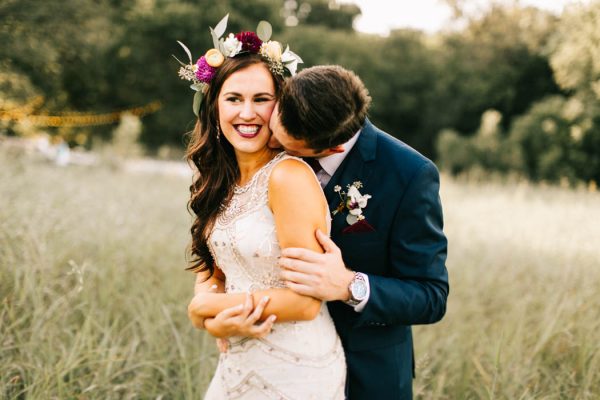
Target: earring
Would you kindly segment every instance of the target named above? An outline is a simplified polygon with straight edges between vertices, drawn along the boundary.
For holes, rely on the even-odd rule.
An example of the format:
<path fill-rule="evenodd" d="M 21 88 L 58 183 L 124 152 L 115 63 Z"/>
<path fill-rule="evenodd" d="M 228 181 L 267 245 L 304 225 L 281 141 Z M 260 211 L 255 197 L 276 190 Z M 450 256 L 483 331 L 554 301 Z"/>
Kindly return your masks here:
<path fill-rule="evenodd" d="M 221 130 L 219 125 L 217 125 L 217 133 L 216 137 L 218 141 L 220 140 Z"/>

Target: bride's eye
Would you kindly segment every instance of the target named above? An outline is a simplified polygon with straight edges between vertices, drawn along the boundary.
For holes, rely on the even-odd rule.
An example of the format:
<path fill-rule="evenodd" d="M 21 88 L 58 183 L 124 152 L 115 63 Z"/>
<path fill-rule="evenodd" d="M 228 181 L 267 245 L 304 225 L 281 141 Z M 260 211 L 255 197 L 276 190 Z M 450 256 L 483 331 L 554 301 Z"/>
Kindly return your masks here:
<path fill-rule="evenodd" d="M 239 102 L 242 100 L 238 97 L 234 96 L 229 96 L 231 97 L 227 97 L 225 100 L 229 102 Z"/>
<path fill-rule="evenodd" d="M 268 97 L 264 96 L 266 97 L 258 97 L 254 100 L 259 103 L 268 102 L 273 100 L 272 98 Z"/>

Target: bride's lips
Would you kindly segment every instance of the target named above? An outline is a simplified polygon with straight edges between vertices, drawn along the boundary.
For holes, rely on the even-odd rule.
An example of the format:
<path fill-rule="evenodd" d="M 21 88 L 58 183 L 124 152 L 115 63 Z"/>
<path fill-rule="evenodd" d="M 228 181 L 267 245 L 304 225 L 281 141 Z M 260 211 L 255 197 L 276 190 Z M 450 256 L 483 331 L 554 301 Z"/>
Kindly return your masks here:
<path fill-rule="evenodd" d="M 249 139 L 256 137 L 259 133 L 261 128 L 261 125 L 243 125 L 239 124 L 234 126 L 236 131 L 241 137 Z"/>

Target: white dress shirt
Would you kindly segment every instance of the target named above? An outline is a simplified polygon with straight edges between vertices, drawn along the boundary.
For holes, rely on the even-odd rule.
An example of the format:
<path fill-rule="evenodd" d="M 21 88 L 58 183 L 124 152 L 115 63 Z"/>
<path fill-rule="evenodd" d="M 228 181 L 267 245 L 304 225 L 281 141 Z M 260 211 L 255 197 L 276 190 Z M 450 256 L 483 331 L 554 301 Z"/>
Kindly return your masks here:
<path fill-rule="evenodd" d="M 317 159 L 322 168 L 316 175 L 322 187 L 325 188 L 338 168 L 355 145 L 361 133 L 359 130 L 352 138 L 342 145 L 345 150 L 342 152 L 323 157 Z M 367 294 L 364 300 L 354 307 L 355 312 L 361 312 L 368 301 L 370 294 L 370 288 L 368 274 L 361 273 L 365 280 L 367 288 Z"/>

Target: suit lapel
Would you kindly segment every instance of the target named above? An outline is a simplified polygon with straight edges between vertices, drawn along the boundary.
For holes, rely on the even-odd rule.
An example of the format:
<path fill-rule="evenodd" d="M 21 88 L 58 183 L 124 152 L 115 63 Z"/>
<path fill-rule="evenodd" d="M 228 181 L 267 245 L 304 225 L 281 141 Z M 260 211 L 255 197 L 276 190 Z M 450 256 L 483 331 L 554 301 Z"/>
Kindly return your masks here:
<path fill-rule="evenodd" d="M 356 143 L 332 177 L 324 189 L 330 210 L 335 210 L 340 202 L 340 196 L 332 190 L 337 185 L 341 186 L 343 191 L 347 191 L 347 185 L 351 184 L 356 181 L 361 181 L 366 187 L 372 170 L 368 165 L 375 159 L 376 151 L 377 134 L 373 125 L 367 120 L 362 129 L 359 137 Z M 332 235 L 338 232 L 347 225 L 346 218 L 346 212 L 342 212 L 333 216 L 332 225 Z"/>

